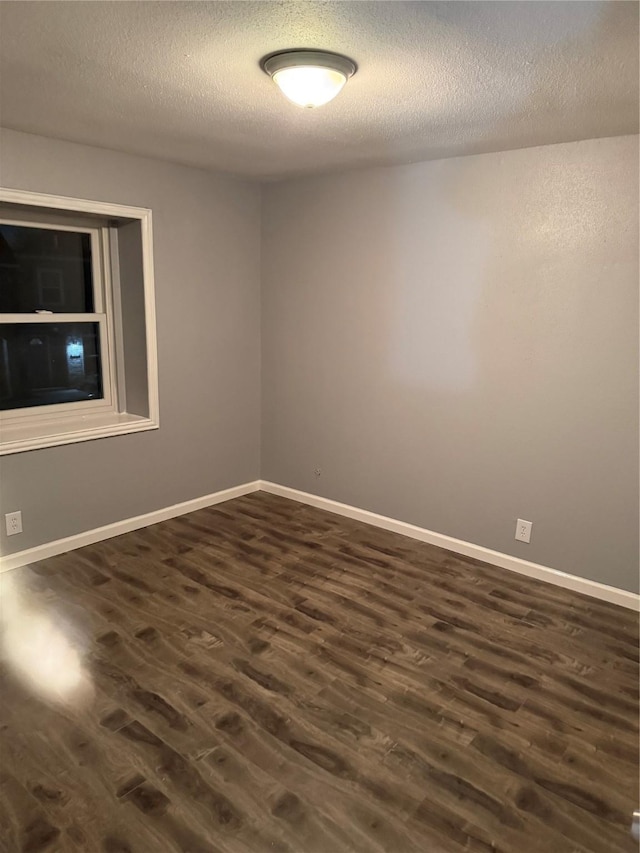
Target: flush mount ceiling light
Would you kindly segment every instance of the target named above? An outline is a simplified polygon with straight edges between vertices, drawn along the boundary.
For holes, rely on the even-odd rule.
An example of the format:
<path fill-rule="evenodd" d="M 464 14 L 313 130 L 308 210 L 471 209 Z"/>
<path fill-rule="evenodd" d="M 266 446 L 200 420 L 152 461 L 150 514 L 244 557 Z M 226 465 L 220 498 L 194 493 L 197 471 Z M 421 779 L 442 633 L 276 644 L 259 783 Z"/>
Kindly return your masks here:
<path fill-rule="evenodd" d="M 318 107 L 327 103 L 339 93 L 347 81 L 356 71 L 356 64 L 346 57 L 329 52 L 304 49 L 280 52 L 264 57 L 260 66 L 274 81 L 286 97 L 297 105 L 308 108 Z"/>

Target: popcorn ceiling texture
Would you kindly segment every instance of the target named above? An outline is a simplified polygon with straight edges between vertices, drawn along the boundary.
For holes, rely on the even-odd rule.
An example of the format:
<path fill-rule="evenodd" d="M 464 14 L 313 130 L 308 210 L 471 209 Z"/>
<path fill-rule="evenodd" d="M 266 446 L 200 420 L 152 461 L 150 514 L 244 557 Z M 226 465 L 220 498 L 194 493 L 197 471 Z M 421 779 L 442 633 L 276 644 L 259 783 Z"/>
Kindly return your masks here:
<path fill-rule="evenodd" d="M 638 132 L 638 4 L 630 2 L 537 2 L 6 2 L 1 5 L 1 121 L 5 127 L 262 179 L 370 165 L 408 162 Z M 303 111 L 287 102 L 257 65 L 264 53 L 294 47 L 322 48 L 347 54 L 359 64 L 358 72 L 334 103 L 314 111 Z"/>

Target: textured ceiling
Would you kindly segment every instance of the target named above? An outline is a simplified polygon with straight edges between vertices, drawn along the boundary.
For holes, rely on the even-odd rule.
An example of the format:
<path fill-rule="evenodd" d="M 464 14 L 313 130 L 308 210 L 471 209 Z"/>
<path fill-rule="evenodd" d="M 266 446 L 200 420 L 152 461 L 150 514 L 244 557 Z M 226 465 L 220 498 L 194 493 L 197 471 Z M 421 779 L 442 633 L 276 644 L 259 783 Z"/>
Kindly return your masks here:
<path fill-rule="evenodd" d="M 638 132 L 638 3 L 628 2 L 363 2 L 2 2 L 0 9 L 0 121 L 7 127 L 262 178 L 386 163 L 404 162 Z M 359 71 L 333 103 L 307 112 L 287 102 L 257 65 L 264 53 L 295 47 L 323 48 L 347 54 L 358 62 Z"/>

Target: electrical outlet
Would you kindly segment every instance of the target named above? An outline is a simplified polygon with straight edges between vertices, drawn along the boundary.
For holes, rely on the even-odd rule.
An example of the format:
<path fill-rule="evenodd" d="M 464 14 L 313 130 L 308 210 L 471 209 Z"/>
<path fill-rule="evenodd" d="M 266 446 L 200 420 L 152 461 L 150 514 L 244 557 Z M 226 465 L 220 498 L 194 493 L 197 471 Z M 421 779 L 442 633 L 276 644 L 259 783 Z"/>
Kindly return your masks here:
<path fill-rule="evenodd" d="M 21 510 L 5 514 L 5 523 L 7 536 L 18 534 L 22 532 L 22 519 Z"/>
<path fill-rule="evenodd" d="M 530 543 L 532 528 L 532 522 L 520 519 L 517 519 L 515 539 L 526 543 Z"/>

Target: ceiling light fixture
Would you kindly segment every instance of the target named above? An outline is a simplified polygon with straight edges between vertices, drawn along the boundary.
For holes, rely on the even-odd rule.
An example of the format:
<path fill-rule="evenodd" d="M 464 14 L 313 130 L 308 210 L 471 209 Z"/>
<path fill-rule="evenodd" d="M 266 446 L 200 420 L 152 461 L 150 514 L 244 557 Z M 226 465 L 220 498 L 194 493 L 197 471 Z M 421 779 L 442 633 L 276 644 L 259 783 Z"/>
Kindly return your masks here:
<path fill-rule="evenodd" d="M 286 97 L 297 105 L 308 108 L 322 106 L 334 98 L 341 90 L 347 81 L 357 70 L 356 64 L 350 59 L 341 55 L 328 52 L 304 49 L 280 52 L 264 57 L 260 63 L 262 68 L 274 81 Z"/>

